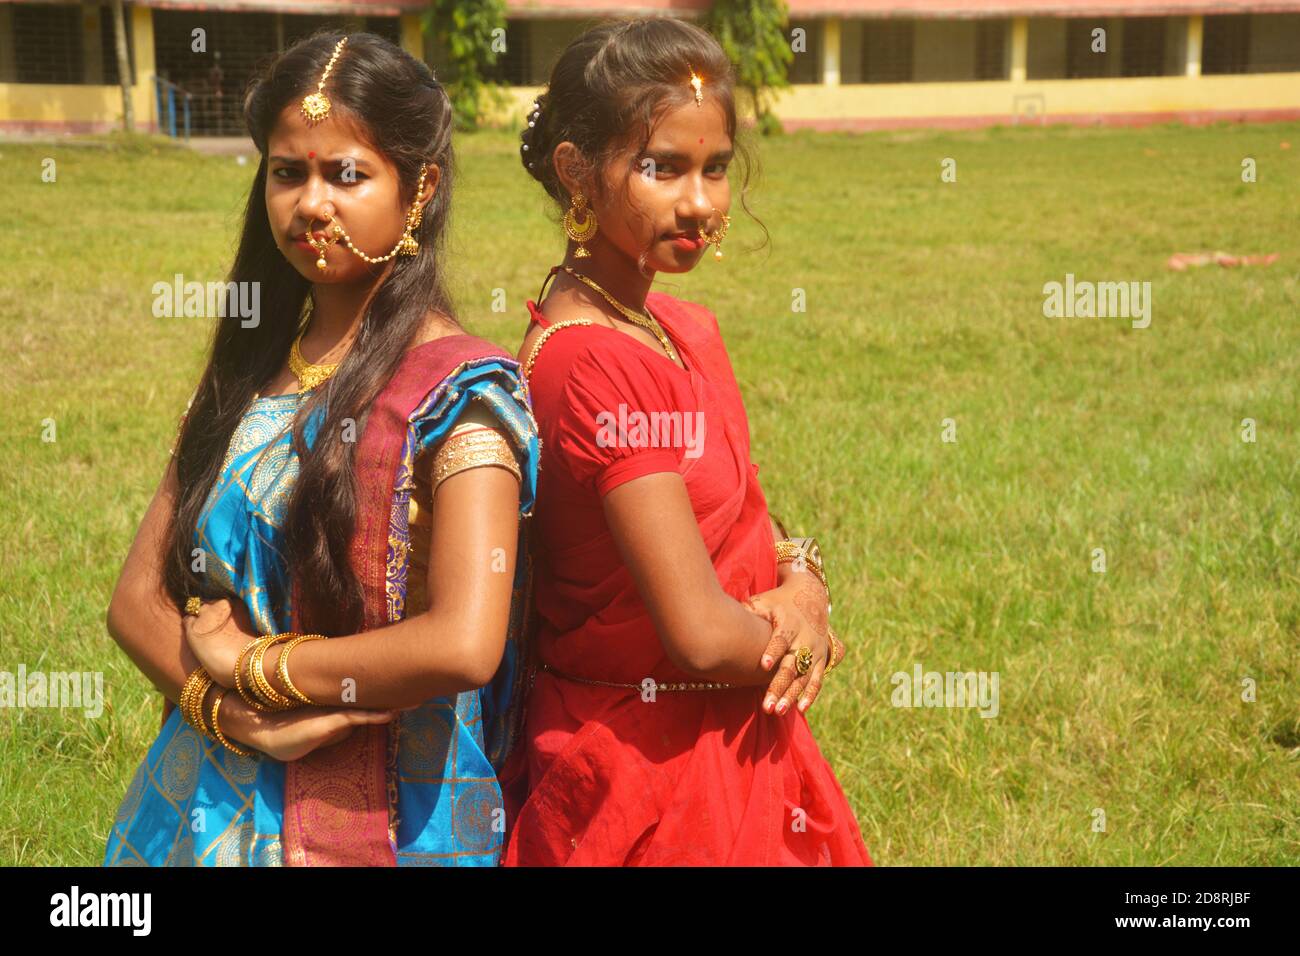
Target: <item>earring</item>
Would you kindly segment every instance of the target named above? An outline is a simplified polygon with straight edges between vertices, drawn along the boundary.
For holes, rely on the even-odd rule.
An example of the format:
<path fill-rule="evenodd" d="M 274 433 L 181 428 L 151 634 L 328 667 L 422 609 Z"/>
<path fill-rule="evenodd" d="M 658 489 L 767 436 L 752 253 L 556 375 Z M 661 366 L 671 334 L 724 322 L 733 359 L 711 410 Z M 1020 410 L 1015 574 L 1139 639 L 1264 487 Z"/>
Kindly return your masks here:
<path fill-rule="evenodd" d="M 418 227 L 422 220 L 423 208 L 420 204 L 419 198 L 423 190 L 427 172 L 427 166 L 422 165 L 415 197 L 407 216 L 406 227 L 398 249 L 399 255 L 410 256 L 418 255 L 419 244 L 411 232 Z"/>
<path fill-rule="evenodd" d="M 574 256 L 580 258 L 589 257 L 590 253 L 584 244 L 596 234 L 598 226 L 594 211 L 588 207 L 586 198 L 581 192 L 575 192 L 571 199 L 571 204 L 563 219 L 563 226 L 568 237 L 578 244 Z"/>
<path fill-rule="evenodd" d="M 727 234 L 730 221 L 729 215 L 725 214 L 720 214 L 721 219 L 719 228 L 715 232 L 710 233 L 704 229 L 700 229 L 700 234 L 705 242 L 715 245 L 715 251 L 714 256 L 715 260 L 719 260 L 723 258 L 721 244 Z"/>

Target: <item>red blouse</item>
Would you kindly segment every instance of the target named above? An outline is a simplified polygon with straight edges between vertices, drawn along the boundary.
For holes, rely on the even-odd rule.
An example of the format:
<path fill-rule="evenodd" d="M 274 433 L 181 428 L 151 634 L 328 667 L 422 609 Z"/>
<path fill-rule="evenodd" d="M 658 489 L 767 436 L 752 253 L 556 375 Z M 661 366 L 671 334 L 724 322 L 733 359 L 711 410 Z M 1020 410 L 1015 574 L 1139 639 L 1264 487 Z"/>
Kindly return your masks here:
<path fill-rule="evenodd" d="M 652 292 L 645 303 L 672 340 L 687 369 L 622 331 L 598 325 L 563 329 L 549 336 L 530 374 L 530 393 L 543 444 L 536 513 L 538 548 L 535 583 L 541 660 L 563 674 L 616 683 L 692 680 L 670 662 L 605 522 L 601 499 L 610 489 L 648 473 L 677 471 L 682 477 L 722 588 L 738 601 L 776 586 L 778 578 L 768 510 L 749 452 L 749 427 L 737 383 L 714 316 L 705 308 Z M 872 864 L 851 808 L 798 710 L 779 716 L 762 713 L 763 686 L 718 690 L 660 692 L 648 703 L 637 690 L 587 685 L 540 670 L 527 705 L 524 739 L 501 775 L 510 825 L 505 865 L 669 865 Z M 531 320 L 550 325 L 531 301 Z"/>

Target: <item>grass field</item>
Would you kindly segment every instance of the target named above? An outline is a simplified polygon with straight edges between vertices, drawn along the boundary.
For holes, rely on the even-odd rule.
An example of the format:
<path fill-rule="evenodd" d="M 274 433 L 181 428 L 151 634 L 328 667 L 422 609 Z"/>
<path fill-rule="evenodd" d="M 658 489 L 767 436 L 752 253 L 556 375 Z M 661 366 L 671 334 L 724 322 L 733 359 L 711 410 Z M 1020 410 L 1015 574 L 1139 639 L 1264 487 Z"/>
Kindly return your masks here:
<path fill-rule="evenodd" d="M 709 305 L 718 315 L 748 404 L 755 456 L 771 507 L 790 527 L 820 538 L 836 596 L 834 621 L 852 649 L 809 718 L 859 817 L 866 843 L 879 864 L 1294 864 L 1300 861 L 1300 456 L 1300 124 L 1127 129 L 1003 128 L 964 133 L 795 134 L 761 143 L 763 174 L 752 203 L 773 236 L 768 249 L 745 253 L 761 234 L 753 221 L 735 215 L 724 261 L 658 287 Z M 0 670 L 103 671 L 104 714 L 34 709 L 0 711 L 0 864 L 98 864 L 115 809 L 158 724 L 159 698 L 104 631 L 104 611 L 122 559 L 164 467 L 175 422 L 201 369 L 208 320 L 153 318 L 151 285 L 179 273 L 204 282 L 224 276 L 253 166 L 149 141 L 86 146 L 0 144 L 8 227 L 1 231 L 0 321 L 7 343 L 0 382 Z M 540 190 L 519 168 L 516 137 L 485 132 L 460 139 L 452 268 L 462 322 L 513 352 L 525 326 L 524 308 L 563 246 Z M 1044 318 L 1043 285 L 1076 280 L 1151 282 L 1151 326 L 1135 330 L 1127 318 Z M 923 670 L 997 672 L 1000 712 L 989 720 L 970 709 L 893 707 L 891 674 Z M 1165 270 L 1172 252 L 1281 253 L 1271 267 Z M 1244 157 L 1258 161 L 1258 183 L 1240 181 Z M 956 159 L 957 183 L 940 182 L 942 159 Z M 44 158 L 57 161 L 57 183 L 41 182 Z M 508 312 L 491 312 L 495 288 L 506 289 Z M 1242 441 L 1243 419 L 1255 420 L 1256 442 Z M 46 418 L 55 419 L 57 441 L 41 440 Z"/>

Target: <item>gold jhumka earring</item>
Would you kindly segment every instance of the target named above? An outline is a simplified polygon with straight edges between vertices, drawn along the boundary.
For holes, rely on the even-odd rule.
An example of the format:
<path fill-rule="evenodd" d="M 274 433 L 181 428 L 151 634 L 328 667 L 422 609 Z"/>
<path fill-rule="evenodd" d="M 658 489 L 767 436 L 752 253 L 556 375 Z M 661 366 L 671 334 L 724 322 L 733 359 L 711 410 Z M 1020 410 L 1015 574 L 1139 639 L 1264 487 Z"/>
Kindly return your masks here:
<path fill-rule="evenodd" d="M 563 218 L 563 227 L 568 237 L 576 243 L 575 258 L 589 257 L 591 252 L 583 245 L 597 233 L 598 225 L 594 211 L 588 207 L 586 197 L 580 192 L 575 192 L 571 199 L 571 204 Z"/>

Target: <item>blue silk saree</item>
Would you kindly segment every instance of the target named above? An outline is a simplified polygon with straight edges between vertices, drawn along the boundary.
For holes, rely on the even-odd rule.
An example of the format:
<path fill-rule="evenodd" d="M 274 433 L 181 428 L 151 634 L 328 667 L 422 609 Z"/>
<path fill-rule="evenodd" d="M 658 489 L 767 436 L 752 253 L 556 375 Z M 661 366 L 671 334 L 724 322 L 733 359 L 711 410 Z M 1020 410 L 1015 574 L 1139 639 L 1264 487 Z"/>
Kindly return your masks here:
<path fill-rule="evenodd" d="M 113 866 L 314 865 L 339 864 L 489 866 L 498 864 L 504 837 L 504 809 L 497 776 L 518 735 L 531 600 L 531 568 L 525 520 L 521 519 L 506 653 L 492 682 L 477 690 L 429 700 L 390 725 L 357 728 L 347 740 L 286 765 L 256 751 L 244 758 L 201 736 L 171 706 L 160 732 L 132 779 L 111 828 L 104 863 Z M 519 364 L 492 344 L 469 336 L 450 336 L 414 348 L 369 414 L 357 452 L 359 476 L 368 460 L 376 494 L 358 496 L 359 526 L 384 529 L 379 535 L 366 602 L 367 628 L 394 622 L 404 617 L 410 531 L 407 518 L 415 458 L 450 434 L 462 412 L 476 399 L 493 412 L 511 441 L 522 475 L 520 518 L 531 515 L 536 489 L 539 442 Z M 241 596 L 259 634 L 300 630 L 301 615 L 283 556 L 281 528 L 299 465 L 289 434 L 294 416 L 310 392 L 254 399 L 232 437 L 221 471 L 202 511 L 193 543 L 206 554 L 207 572 Z M 309 449 L 321 424 L 320 408 L 303 429 Z M 360 821 L 382 811 L 386 826 L 366 830 Z M 367 838 L 371 847 L 351 847 Z"/>

